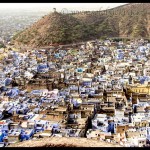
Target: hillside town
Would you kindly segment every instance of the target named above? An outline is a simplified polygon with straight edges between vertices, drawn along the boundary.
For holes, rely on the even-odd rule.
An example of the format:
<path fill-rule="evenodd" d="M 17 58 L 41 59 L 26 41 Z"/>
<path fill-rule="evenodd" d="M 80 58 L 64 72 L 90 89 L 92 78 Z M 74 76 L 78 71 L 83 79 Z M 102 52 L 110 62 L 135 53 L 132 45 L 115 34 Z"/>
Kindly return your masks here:
<path fill-rule="evenodd" d="M 105 141 L 108 143 L 115 143 L 127 147 L 148 147 L 150 142 L 150 81 L 149 57 L 150 43 L 145 40 L 141 39 L 134 41 L 120 41 L 116 42 L 112 40 L 95 40 L 69 46 L 53 46 L 43 49 L 26 49 L 19 51 L 14 50 L 10 48 L 7 56 L 2 59 L 0 65 L 0 146 L 5 147 L 13 145 L 13 143 L 20 142 L 27 140 L 33 140 L 45 137 L 65 137 L 69 138 L 74 137 L 93 139 L 100 141 Z"/>

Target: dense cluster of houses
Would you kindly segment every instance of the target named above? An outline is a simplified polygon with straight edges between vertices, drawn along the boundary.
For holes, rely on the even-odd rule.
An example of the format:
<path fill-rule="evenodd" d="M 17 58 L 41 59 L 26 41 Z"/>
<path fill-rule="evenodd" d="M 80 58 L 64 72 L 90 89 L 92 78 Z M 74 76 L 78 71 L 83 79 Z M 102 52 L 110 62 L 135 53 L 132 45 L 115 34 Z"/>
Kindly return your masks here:
<path fill-rule="evenodd" d="M 149 98 L 150 78 L 149 60 L 150 42 L 142 40 L 123 42 L 113 42 L 109 40 L 101 41 L 97 40 L 74 46 L 66 47 L 52 47 L 47 49 L 29 50 L 20 52 L 10 51 L 9 55 L 3 59 L 0 64 L 0 146 L 6 146 L 15 142 L 38 138 L 55 136 L 62 137 L 84 137 L 94 139 L 100 141 L 102 140 L 108 142 L 117 143 L 127 147 L 141 147 L 149 145 L 150 137 L 150 96 Z"/>

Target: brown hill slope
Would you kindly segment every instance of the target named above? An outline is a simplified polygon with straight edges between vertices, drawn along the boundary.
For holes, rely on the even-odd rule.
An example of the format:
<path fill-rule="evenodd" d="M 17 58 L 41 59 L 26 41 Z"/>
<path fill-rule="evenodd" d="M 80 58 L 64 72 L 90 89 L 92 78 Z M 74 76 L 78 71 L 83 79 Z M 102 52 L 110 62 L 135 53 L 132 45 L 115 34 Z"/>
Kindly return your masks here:
<path fill-rule="evenodd" d="M 122 147 L 118 144 L 114 144 L 106 142 L 94 140 L 90 139 L 82 138 L 69 137 L 71 138 L 61 137 L 62 138 L 58 137 L 51 137 L 49 138 L 44 138 L 36 140 L 32 140 L 21 142 L 22 143 L 13 144 L 10 146 L 8 147 Z"/>
<path fill-rule="evenodd" d="M 32 25 L 31 27 L 24 31 L 14 37 L 18 43 L 23 43 L 23 44 L 40 46 L 41 45 L 48 45 L 54 42 L 57 43 L 63 42 L 64 43 L 69 40 L 66 38 L 73 33 L 70 33 L 70 27 L 73 27 L 78 24 L 78 21 L 74 18 L 70 16 L 69 18 L 67 15 L 65 15 L 55 12 L 56 13 L 52 13 L 46 16 L 45 16 L 37 22 Z"/>
<path fill-rule="evenodd" d="M 117 12 L 118 19 L 119 25 L 119 35 L 122 36 L 127 36 L 135 38 L 142 37 L 149 37 L 150 31 L 149 33 L 150 25 L 149 15 L 150 7 L 150 3 L 130 3 L 132 4 L 128 4 L 121 7 L 121 6 L 111 10 L 114 12 Z"/>
<path fill-rule="evenodd" d="M 31 46 L 38 46 L 36 47 L 51 45 L 49 44 L 60 43 L 65 44 L 89 40 L 97 38 L 106 37 L 112 37 L 127 36 L 132 38 L 149 37 L 150 25 L 149 17 L 150 3 L 132 3 L 128 4 L 108 10 L 102 11 L 96 11 L 86 12 L 74 14 L 64 14 L 56 12 L 48 14 L 42 18 L 37 22 L 27 29 L 16 35 L 13 39 L 13 43 L 23 44 Z"/>

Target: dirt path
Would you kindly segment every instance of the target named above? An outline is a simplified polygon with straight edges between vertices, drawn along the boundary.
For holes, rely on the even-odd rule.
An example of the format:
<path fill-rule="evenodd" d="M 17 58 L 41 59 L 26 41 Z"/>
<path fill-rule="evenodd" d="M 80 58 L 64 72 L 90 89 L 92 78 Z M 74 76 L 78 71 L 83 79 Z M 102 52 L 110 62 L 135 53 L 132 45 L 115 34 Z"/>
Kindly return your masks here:
<path fill-rule="evenodd" d="M 70 138 L 63 137 L 59 138 L 61 137 L 52 137 L 48 138 L 43 138 L 35 140 L 31 140 L 18 143 L 14 144 L 12 144 L 8 147 L 123 147 L 118 144 L 115 144 L 102 141 L 95 140 L 84 138 L 80 138 L 68 137 Z"/>

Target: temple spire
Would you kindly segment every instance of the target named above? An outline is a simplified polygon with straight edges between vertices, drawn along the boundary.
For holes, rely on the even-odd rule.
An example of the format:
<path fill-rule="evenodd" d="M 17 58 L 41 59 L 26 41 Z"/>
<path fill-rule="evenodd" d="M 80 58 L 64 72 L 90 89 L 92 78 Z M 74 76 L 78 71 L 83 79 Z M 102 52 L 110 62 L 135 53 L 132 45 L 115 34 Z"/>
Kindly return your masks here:
<path fill-rule="evenodd" d="M 53 12 L 56 12 L 56 8 L 53 8 Z"/>

